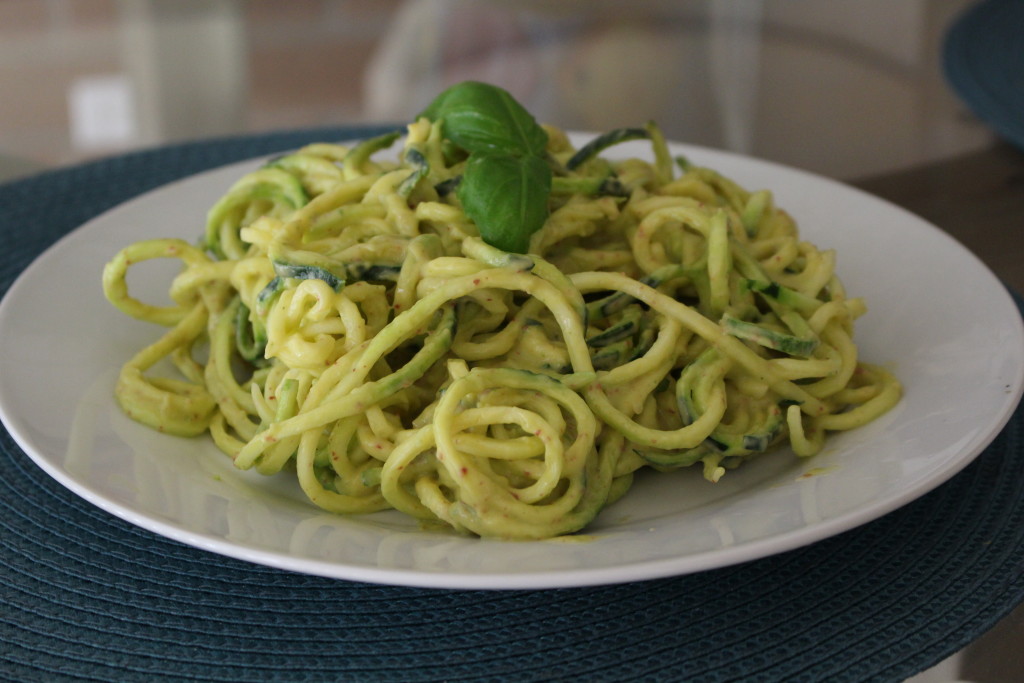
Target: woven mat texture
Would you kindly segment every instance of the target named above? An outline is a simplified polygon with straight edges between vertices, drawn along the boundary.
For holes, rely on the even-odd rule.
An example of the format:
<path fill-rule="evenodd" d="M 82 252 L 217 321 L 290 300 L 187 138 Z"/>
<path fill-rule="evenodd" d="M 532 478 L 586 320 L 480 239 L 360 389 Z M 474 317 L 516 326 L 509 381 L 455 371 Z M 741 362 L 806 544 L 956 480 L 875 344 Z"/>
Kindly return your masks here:
<path fill-rule="evenodd" d="M 1024 0 L 986 0 L 973 5 L 954 22 L 945 39 L 943 47 L 943 66 L 947 79 L 957 93 L 976 115 L 994 129 L 1000 136 L 1024 150 Z"/>

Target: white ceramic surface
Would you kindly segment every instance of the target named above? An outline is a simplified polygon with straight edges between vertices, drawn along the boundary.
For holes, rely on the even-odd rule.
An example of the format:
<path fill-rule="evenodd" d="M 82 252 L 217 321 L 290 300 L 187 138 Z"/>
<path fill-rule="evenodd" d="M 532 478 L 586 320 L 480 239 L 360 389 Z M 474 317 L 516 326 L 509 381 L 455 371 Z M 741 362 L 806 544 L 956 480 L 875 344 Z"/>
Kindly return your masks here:
<path fill-rule="evenodd" d="M 849 187 L 793 169 L 717 151 L 678 145 L 672 151 L 723 172 L 751 189 L 771 188 L 778 204 L 797 217 L 804 238 L 838 252 L 838 271 L 850 294 L 866 298 L 870 312 L 858 322 L 856 337 L 864 359 L 891 367 L 905 384 L 905 398 L 891 413 L 865 428 L 833 437 L 822 454 L 803 461 L 785 451 L 753 461 L 711 486 L 695 470 L 641 477 L 623 500 L 605 510 L 584 536 L 538 542 L 503 542 L 427 532 L 395 512 L 348 518 L 323 513 L 308 503 L 288 475 L 269 478 L 238 470 L 206 439 L 183 439 L 156 433 L 125 418 L 111 398 L 119 365 L 160 333 L 157 328 L 125 317 L 105 301 L 99 284 L 102 267 L 120 247 L 138 239 L 171 236 L 193 239 L 201 232 L 207 208 L 254 162 L 232 165 L 165 186 L 101 215 L 62 239 L 26 270 L 0 304 L 0 417 L 20 446 L 52 477 L 90 502 L 134 524 L 208 551 L 295 571 L 359 581 L 455 588 L 538 588 L 622 582 L 693 572 L 759 558 L 820 540 L 876 518 L 924 494 L 965 467 L 1007 422 L 1024 386 L 1024 328 L 1012 298 L 985 266 L 946 234 L 909 213 Z M 135 296 L 164 303 L 172 270 L 147 263 L 129 278 Z M 638 142 L 613 148 L 609 153 L 648 156 L 647 146 Z"/>

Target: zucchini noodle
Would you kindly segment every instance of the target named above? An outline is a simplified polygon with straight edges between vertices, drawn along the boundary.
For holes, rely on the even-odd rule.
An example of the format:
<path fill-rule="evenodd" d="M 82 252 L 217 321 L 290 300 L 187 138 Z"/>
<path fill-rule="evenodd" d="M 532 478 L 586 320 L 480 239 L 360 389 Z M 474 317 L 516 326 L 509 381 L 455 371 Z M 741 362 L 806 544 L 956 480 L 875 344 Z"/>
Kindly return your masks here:
<path fill-rule="evenodd" d="M 408 126 L 395 158 L 379 159 L 400 139 L 397 133 L 349 146 L 311 144 L 243 176 L 209 212 L 205 235 L 198 247 L 176 239 L 147 240 L 128 246 L 111 259 L 102 276 L 107 299 L 128 315 L 166 327 L 164 335 L 124 364 L 115 397 L 131 419 L 181 437 L 208 434 L 238 467 L 269 475 L 290 470 L 315 506 L 345 514 L 395 509 L 424 522 L 482 536 L 523 539 L 546 538 L 579 531 L 630 488 L 635 472 L 645 468 L 663 472 L 695 465 L 711 483 L 754 456 L 786 446 L 800 458 L 820 452 L 829 431 L 854 429 L 884 414 L 900 399 L 901 387 L 889 371 L 860 361 L 853 339 L 854 321 L 867 310 L 862 299 L 848 297 L 835 272 L 835 255 L 801 240 L 794 221 L 765 190 L 749 191 L 715 171 L 672 158 L 656 126 L 622 131 L 576 150 L 561 130 L 547 126 L 547 160 L 553 171 L 547 219 L 524 255 L 501 251 L 485 242 L 454 191 L 467 161 L 444 140 L 440 123 L 421 118 Z M 125 277 L 131 265 L 154 258 L 180 259 L 183 268 L 170 285 L 171 306 L 153 306 L 130 297 Z M 650 140 L 653 160 L 607 160 L 602 148 L 636 137 Z"/>

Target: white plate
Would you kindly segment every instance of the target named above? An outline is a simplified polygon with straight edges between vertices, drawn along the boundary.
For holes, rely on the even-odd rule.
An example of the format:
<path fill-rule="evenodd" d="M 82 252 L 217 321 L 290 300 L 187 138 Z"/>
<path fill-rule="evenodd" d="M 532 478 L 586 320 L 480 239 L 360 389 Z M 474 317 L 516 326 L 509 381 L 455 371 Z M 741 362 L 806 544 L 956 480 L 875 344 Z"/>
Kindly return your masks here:
<path fill-rule="evenodd" d="M 625 499 L 603 511 L 586 535 L 565 541 L 503 542 L 421 531 L 415 522 L 393 512 L 352 518 L 326 514 L 308 504 L 288 474 L 270 478 L 238 470 L 207 440 L 164 436 L 124 418 L 111 397 L 120 364 L 159 334 L 156 327 L 124 317 L 104 300 L 100 285 L 101 267 L 124 245 L 143 238 L 175 236 L 192 240 L 200 233 L 207 208 L 254 162 L 231 165 L 165 186 L 100 215 L 57 243 L 26 270 L 0 304 L 0 416 L 19 445 L 51 476 L 88 501 L 136 525 L 205 550 L 299 572 L 368 582 L 456 588 L 540 588 L 621 582 L 688 573 L 759 558 L 817 541 L 881 516 L 933 489 L 968 464 L 1006 424 L 1024 386 L 1024 329 L 1015 304 L 999 281 L 974 256 L 944 233 L 903 210 L 838 183 L 789 168 L 721 152 L 679 145 L 672 150 L 736 179 L 750 189 L 769 188 L 798 221 L 805 239 L 838 252 L 838 271 L 850 293 L 867 298 L 869 313 L 859 321 L 856 337 L 864 359 L 888 365 L 906 385 L 905 399 L 889 414 L 862 429 L 834 436 L 821 455 L 802 461 L 786 452 L 755 460 L 711 486 L 694 470 L 640 478 Z M 164 303 L 171 271 L 147 264 L 129 283 L 144 300 Z M 648 155 L 647 145 L 632 143 L 612 149 L 615 154 Z"/>

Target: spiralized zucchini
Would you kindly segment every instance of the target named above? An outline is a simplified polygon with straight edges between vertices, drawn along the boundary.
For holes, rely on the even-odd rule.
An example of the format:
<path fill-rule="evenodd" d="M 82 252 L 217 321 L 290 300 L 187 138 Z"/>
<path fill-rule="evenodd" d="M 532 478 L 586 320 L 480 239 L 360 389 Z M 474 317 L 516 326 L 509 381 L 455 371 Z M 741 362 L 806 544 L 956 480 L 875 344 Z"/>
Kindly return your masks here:
<path fill-rule="evenodd" d="M 102 277 L 107 298 L 126 314 L 167 327 L 166 334 L 126 363 L 117 382 L 116 398 L 129 417 L 164 432 L 184 436 L 209 435 L 239 468 L 270 474 L 293 470 L 304 492 L 316 506 L 339 513 L 364 513 L 393 508 L 426 522 L 482 536 L 528 539 L 568 534 L 582 529 L 606 506 L 628 492 L 635 472 L 698 466 L 711 483 L 750 458 L 785 445 L 800 457 L 820 452 L 827 431 L 852 429 L 879 416 L 898 402 L 902 388 L 890 372 L 860 361 L 853 339 L 854 320 L 866 311 L 863 300 L 848 297 L 834 271 L 835 255 L 801 240 L 793 220 L 765 190 L 751 192 L 712 170 L 672 159 L 656 127 L 616 131 L 577 151 L 561 130 L 545 126 L 553 175 L 547 221 L 530 239 L 528 254 L 507 253 L 485 243 L 454 192 L 466 161 L 444 140 L 440 123 L 421 119 L 409 125 L 397 155 L 375 153 L 394 144 L 397 134 L 349 147 L 311 144 L 246 175 L 211 209 L 205 236 L 198 247 L 177 239 L 147 240 L 124 248 L 108 265 Z M 131 297 L 124 278 L 131 264 L 154 258 L 180 259 L 184 267 L 169 287 L 174 306 L 150 306 Z M 651 140 L 653 161 L 606 159 L 604 148 L 635 137 Z M 163 358 L 171 361 L 181 375 L 167 378 L 151 370 Z"/>

